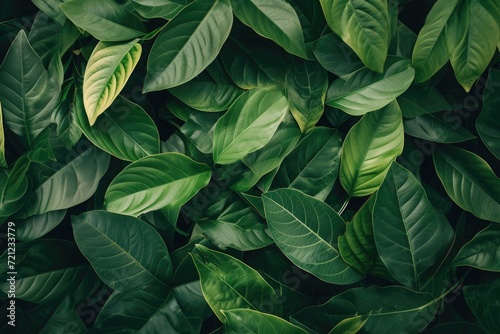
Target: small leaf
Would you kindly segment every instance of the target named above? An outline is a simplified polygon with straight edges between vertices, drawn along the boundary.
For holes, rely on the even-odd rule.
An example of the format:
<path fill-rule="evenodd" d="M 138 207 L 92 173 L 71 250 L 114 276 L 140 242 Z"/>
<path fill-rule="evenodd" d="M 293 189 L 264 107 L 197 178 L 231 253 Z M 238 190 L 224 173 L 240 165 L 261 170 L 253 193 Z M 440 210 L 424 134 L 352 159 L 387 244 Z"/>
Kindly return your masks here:
<path fill-rule="evenodd" d="M 135 10 L 142 16 L 146 18 L 163 18 L 169 20 L 171 20 L 178 12 L 184 8 L 188 1 L 186 0 L 153 0 L 155 1 L 147 0 L 132 0 L 132 5 Z"/>
<path fill-rule="evenodd" d="M 29 182 L 26 175 L 30 166 L 30 161 L 25 156 L 21 156 L 15 163 L 10 172 L 0 170 L 0 217 L 8 217 L 20 210 L 26 201 L 28 193 Z"/>
<path fill-rule="evenodd" d="M 99 42 L 92 53 L 89 60 L 85 71 L 83 85 L 83 100 L 90 126 L 94 125 L 97 117 L 105 111 L 113 102 L 125 85 L 140 58 L 142 47 L 135 41 L 125 44 L 114 44 L 107 42 Z"/>
<path fill-rule="evenodd" d="M 500 102 L 500 71 L 492 68 L 489 72 L 486 84 L 482 97 L 483 104 L 481 112 L 476 120 L 476 128 L 481 139 L 485 145 L 497 159 L 500 159 L 500 120 L 497 116 L 498 110 L 498 106 Z"/>
<path fill-rule="evenodd" d="M 446 115 L 440 114 L 426 114 L 409 119 L 405 119 L 403 123 L 405 133 L 414 137 L 439 143 L 454 143 L 466 141 L 476 138 L 473 134 L 464 128 L 457 126 L 448 121 Z"/>
<path fill-rule="evenodd" d="M 453 266 L 468 266 L 483 270 L 500 272 L 500 229 L 496 224 L 491 224 L 490 226 L 476 234 L 473 239 L 463 246 L 453 261 Z"/>
<path fill-rule="evenodd" d="M 300 328 L 288 322 L 283 319 L 273 315 L 264 313 L 249 309 L 234 309 L 230 310 L 222 310 L 222 314 L 226 317 L 227 321 L 224 327 L 224 333 L 229 334 L 257 334 L 265 332 L 267 334 L 281 334 L 285 333 L 290 334 L 306 334 L 307 332 Z"/>
<path fill-rule="evenodd" d="M 476 285 L 474 286 L 470 285 L 463 288 L 464 296 L 468 306 L 476 317 L 479 323 L 488 333 L 493 334 L 500 332 L 500 320 L 498 316 L 500 312 L 500 305 L 498 301 L 500 300 L 500 286 Z"/>

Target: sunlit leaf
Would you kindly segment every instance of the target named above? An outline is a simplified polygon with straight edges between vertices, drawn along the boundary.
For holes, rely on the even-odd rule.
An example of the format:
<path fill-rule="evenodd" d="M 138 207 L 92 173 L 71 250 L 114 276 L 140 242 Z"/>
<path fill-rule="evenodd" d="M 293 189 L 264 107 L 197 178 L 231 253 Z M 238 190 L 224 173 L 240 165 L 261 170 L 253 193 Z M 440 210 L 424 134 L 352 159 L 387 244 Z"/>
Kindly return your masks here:
<path fill-rule="evenodd" d="M 497 246 L 500 244 L 500 229 L 497 225 L 493 224 L 476 234 L 472 240 L 471 240 L 462 247 L 453 261 L 453 266 L 468 266 L 484 270 L 500 272 L 500 247 Z"/>

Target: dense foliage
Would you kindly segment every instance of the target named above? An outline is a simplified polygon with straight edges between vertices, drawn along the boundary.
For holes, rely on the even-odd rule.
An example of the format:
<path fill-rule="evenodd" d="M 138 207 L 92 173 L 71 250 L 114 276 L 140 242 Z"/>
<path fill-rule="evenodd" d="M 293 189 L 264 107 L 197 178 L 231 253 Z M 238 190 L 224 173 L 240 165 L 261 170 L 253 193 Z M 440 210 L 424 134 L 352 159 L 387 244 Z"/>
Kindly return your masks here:
<path fill-rule="evenodd" d="M 496 0 L 119 0 L 34 0 L 2 2 L 0 33 L 0 218 L 2 232 L 0 278 L 3 311 L 11 304 L 9 273 L 15 268 L 16 329 L 20 333 L 415 333 L 500 333 L 500 180 L 495 173 L 500 165 L 500 3 Z M 1 332 L 12 333 L 8 317 L 3 316 Z M 15 246 L 4 236 L 15 230 Z M 15 267 L 10 262 L 15 247 Z"/>

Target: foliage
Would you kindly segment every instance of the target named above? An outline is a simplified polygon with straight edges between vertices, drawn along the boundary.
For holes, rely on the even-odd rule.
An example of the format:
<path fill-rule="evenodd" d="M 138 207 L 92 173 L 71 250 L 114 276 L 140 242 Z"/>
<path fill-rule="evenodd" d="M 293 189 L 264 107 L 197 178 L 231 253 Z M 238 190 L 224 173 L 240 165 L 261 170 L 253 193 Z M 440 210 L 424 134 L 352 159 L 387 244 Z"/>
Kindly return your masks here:
<path fill-rule="evenodd" d="M 500 258 L 500 117 L 500 3 L 495 0 L 55 0 L 23 0 L 19 6 L 3 4 L 0 20 L 0 215 L 1 231 L 0 282 L 2 308 L 9 306 L 10 272 L 16 271 L 16 323 L 21 333 L 388 333 L 499 332 Z M 15 224 L 15 248 L 5 237 Z M 1 333 L 10 332 L 9 317 L 2 318 Z"/>

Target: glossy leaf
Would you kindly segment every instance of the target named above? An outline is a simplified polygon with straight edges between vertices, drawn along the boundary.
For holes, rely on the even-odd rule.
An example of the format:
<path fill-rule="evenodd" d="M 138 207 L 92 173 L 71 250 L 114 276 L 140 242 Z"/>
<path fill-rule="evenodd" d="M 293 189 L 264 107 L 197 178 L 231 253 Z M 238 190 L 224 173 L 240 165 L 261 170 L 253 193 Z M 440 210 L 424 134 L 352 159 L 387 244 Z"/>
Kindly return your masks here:
<path fill-rule="evenodd" d="M 345 139 L 342 150 L 342 155 L 339 173 L 339 178 L 343 187 L 351 197 L 357 197 L 369 195 L 376 191 L 382 182 L 393 160 L 402 153 L 403 147 L 404 137 L 401 112 L 397 103 L 393 102 L 386 107 L 367 114 L 351 128 Z"/>
<path fill-rule="evenodd" d="M 141 45 L 134 41 L 124 44 L 120 44 L 105 42 L 99 42 L 92 53 L 89 60 L 85 71 L 83 85 L 83 100 L 88 119 L 90 126 L 94 125 L 97 119 L 112 103 L 123 88 L 139 60 L 141 55 L 142 49 Z"/>
<path fill-rule="evenodd" d="M 29 181 L 26 175 L 30 166 L 30 161 L 25 157 L 20 157 L 15 163 L 10 172 L 4 171 L 0 171 L 0 217 L 8 217 L 21 209 L 25 202 L 28 194 L 27 192 L 29 188 Z"/>
<path fill-rule="evenodd" d="M 500 228 L 493 224 L 476 234 L 473 239 L 464 245 L 460 250 L 453 261 L 453 266 L 468 266 L 483 270 L 500 272 L 500 249 L 498 246 L 500 243 Z"/>
<path fill-rule="evenodd" d="M 55 211 L 52 211 L 39 215 L 32 216 L 23 220 L 17 222 L 16 238 L 21 241 L 30 241 L 35 240 L 47 234 L 61 223 L 66 214 L 67 210 L 59 210 Z"/>
<path fill-rule="evenodd" d="M 221 164 L 227 164 L 235 162 L 241 159 L 247 155 L 263 147 L 270 141 L 284 117 L 288 109 L 288 105 L 287 100 L 282 91 L 277 89 L 253 89 L 240 96 L 231 107 L 224 116 L 217 121 L 214 132 L 214 162 Z"/>
<path fill-rule="evenodd" d="M 101 41 L 126 41 L 144 35 L 146 30 L 144 25 L 140 19 L 129 11 L 122 5 L 112 0 L 89 0 L 83 1 L 75 0 L 65 1 L 60 6 L 64 13 L 75 25 L 88 32 L 97 39 Z"/>
<path fill-rule="evenodd" d="M 436 149 L 433 155 L 434 164 L 437 174 L 449 197 L 459 206 L 463 209 L 472 213 L 480 218 L 500 223 L 500 180 L 493 172 L 490 166 L 480 157 L 473 153 L 454 147 L 445 147 Z M 467 188 L 467 192 L 462 190 Z"/>
<path fill-rule="evenodd" d="M 462 127 L 456 126 L 447 120 L 446 114 L 427 114 L 404 120 L 403 124 L 405 133 L 414 137 L 439 143 L 454 143 L 466 141 L 476 138 L 472 133 Z"/>
<path fill-rule="evenodd" d="M 491 334 L 498 333 L 500 330 L 500 320 L 497 315 L 500 313 L 500 306 L 498 302 L 500 299 L 500 286 L 475 285 L 477 286 L 464 286 L 464 296 L 467 304 L 483 328 L 487 330 L 487 332 Z"/>
<path fill-rule="evenodd" d="M 351 318 L 347 318 L 338 323 L 328 334 L 354 334 L 360 331 L 361 330 L 368 319 L 368 315 L 359 315 L 361 316 L 356 316 Z"/>
<path fill-rule="evenodd" d="M 123 291 L 151 284 L 160 285 L 166 284 L 172 275 L 172 264 L 166 247 L 157 231 L 146 223 L 133 217 L 120 215 L 104 211 L 89 211 L 77 216 L 72 216 L 72 226 L 75 239 L 81 251 L 89 261 L 96 272 L 103 281 L 115 290 Z M 120 227 L 127 226 L 126 230 Z"/>
<path fill-rule="evenodd" d="M 231 334 L 257 334 L 261 333 L 265 330 L 266 333 L 273 334 L 289 333 L 290 334 L 306 334 L 307 332 L 300 328 L 276 316 L 249 309 L 245 309 L 235 309 L 222 311 L 222 313 L 226 318 L 227 321 L 224 327 L 225 328 L 224 333 Z"/>
<path fill-rule="evenodd" d="M 307 58 L 304 38 L 299 18 L 291 5 L 285 1 L 273 0 L 232 0 L 233 11 L 235 16 L 242 22 L 253 29 L 260 35 L 272 40 L 290 53 L 300 57 Z"/>
<path fill-rule="evenodd" d="M 352 49 L 346 44 L 334 33 L 330 32 L 322 36 L 317 42 L 314 54 L 319 63 L 328 71 L 335 74 L 340 77 L 343 78 L 364 67 L 363 63 Z"/>
<path fill-rule="evenodd" d="M 324 281 L 335 284 L 350 284 L 359 280 L 360 276 L 341 259 L 338 249 L 337 239 L 345 230 L 345 224 L 341 217 L 330 207 L 324 203 L 299 191 L 291 189 L 280 189 L 263 194 L 263 199 L 266 217 L 272 237 L 283 253 L 298 267 L 311 273 Z"/>
<path fill-rule="evenodd" d="M 315 57 L 313 53 L 314 48 L 317 41 L 321 36 L 327 24 L 320 3 L 317 1 L 290 0 L 286 2 L 290 3 L 297 14 L 301 25 L 304 37 L 307 59 L 315 60 Z"/>
<path fill-rule="evenodd" d="M 414 77 L 414 70 L 407 59 L 398 57 L 389 57 L 386 63 L 382 74 L 377 73 L 365 68 L 360 69 L 344 79 L 340 78 L 335 80 L 330 86 L 327 93 L 326 102 L 329 105 L 340 109 L 351 115 L 359 116 L 371 111 L 379 109 L 387 105 L 406 91 L 412 82 Z"/>
<path fill-rule="evenodd" d="M 221 117 L 221 113 L 208 113 L 196 111 L 192 111 L 185 123 L 180 130 L 184 134 L 194 143 L 200 152 L 207 154 L 213 153 L 213 136 L 216 122 Z"/>
<path fill-rule="evenodd" d="M 66 20 L 66 18 L 64 14 L 59 6 L 61 4 L 65 1 L 63 0 L 33 0 L 32 2 L 42 11 L 62 26 L 63 26 Z"/>
<path fill-rule="evenodd" d="M 135 10 L 142 16 L 146 18 L 162 18 L 170 20 L 181 10 L 182 10 L 188 1 L 186 0 L 132 0 L 132 5 Z"/>
<path fill-rule="evenodd" d="M 419 290 L 424 282 L 424 276 L 432 267 L 435 263 L 439 263 L 444 259 L 453 239 L 454 232 L 444 216 L 437 213 L 428 198 L 424 189 L 415 177 L 405 168 L 394 162 L 388 172 L 377 193 L 373 211 L 373 232 L 378 253 L 390 273 L 402 284 L 410 288 Z"/>
<path fill-rule="evenodd" d="M 105 204 L 108 211 L 135 216 L 151 211 L 157 210 L 166 206 L 175 207 L 180 207 L 198 192 L 202 188 L 207 185 L 210 179 L 211 172 L 207 165 L 198 163 L 187 157 L 176 153 L 164 153 L 143 158 L 129 165 L 114 178 L 107 190 L 105 196 Z"/>
<path fill-rule="evenodd" d="M 280 302 L 273 289 L 262 277 L 258 272 L 237 259 L 226 254 L 211 250 L 200 244 L 196 245 L 197 254 L 193 253 L 192 256 L 200 277 L 202 292 L 210 307 L 221 322 L 225 323 L 227 321 L 221 310 L 225 311 L 242 308 L 264 311 L 279 315 L 281 312 L 281 307 Z"/>
<path fill-rule="evenodd" d="M 497 159 L 500 159 L 500 136 L 499 132 L 500 126 L 500 121 L 496 114 L 498 110 L 497 107 L 500 102 L 500 88 L 498 82 L 500 82 L 500 70 L 490 69 L 484 92 L 482 96 L 483 105 L 481 112 L 476 120 L 476 128 L 481 139 L 488 149 L 494 154 Z"/>
<path fill-rule="evenodd" d="M 416 86 L 411 86 L 410 88 L 397 98 L 398 103 L 400 106 L 403 116 L 410 118 L 433 113 L 444 110 L 448 110 L 452 109 L 451 105 L 446 100 L 436 87 L 421 88 Z"/>
<path fill-rule="evenodd" d="M 189 4 L 170 21 L 157 37 L 149 55 L 147 72 L 143 92 L 151 92 L 178 86 L 191 80 L 205 69 L 216 57 L 229 34 L 232 24 L 231 6 L 228 0 L 199 0 Z"/>

